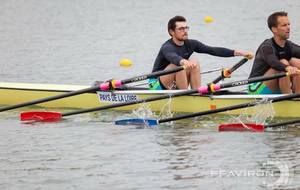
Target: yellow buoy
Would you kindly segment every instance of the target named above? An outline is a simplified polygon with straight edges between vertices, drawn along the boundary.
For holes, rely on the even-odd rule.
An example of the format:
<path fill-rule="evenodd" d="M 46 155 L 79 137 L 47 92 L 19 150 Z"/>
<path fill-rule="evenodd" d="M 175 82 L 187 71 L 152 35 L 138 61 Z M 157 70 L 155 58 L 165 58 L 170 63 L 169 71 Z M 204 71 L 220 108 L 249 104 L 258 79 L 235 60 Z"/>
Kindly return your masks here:
<path fill-rule="evenodd" d="M 121 59 L 119 63 L 120 65 L 121 66 L 128 67 L 132 66 L 132 61 L 129 59 Z"/>
<path fill-rule="evenodd" d="M 207 23 L 211 23 L 215 20 L 210 16 L 205 16 L 204 18 L 204 22 Z"/>

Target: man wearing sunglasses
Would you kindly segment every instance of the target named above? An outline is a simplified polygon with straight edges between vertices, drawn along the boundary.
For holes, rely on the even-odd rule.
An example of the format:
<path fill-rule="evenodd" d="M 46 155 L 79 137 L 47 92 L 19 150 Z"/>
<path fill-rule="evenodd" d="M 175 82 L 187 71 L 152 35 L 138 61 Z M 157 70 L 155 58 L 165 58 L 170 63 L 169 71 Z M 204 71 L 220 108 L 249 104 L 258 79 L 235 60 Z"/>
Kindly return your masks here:
<path fill-rule="evenodd" d="M 168 32 L 172 39 L 167 40 L 162 46 L 156 58 L 152 72 L 169 69 L 182 65 L 183 65 L 188 69 L 174 73 L 162 76 L 156 79 L 150 79 L 149 84 L 151 89 L 155 90 L 174 89 L 188 89 L 189 86 L 193 89 L 199 88 L 201 84 L 200 67 L 198 61 L 195 59 L 190 57 L 194 52 L 210 54 L 210 55 L 223 57 L 244 56 L 252 56 L 252 53 L 227 49 L 222 47 L 214 47 L 208 46 L 196 40 L 188 39 L 188 32 L 189 28 L 185 18 L 181 16 L 175 16 L 169 20 L 168 25 Z"/>

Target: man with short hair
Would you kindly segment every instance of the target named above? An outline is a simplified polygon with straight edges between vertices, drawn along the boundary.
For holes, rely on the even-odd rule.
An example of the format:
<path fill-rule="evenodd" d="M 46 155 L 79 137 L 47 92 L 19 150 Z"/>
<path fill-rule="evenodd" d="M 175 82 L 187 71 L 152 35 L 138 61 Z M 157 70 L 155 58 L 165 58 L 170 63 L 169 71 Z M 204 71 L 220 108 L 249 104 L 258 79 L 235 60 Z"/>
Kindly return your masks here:
<path fill-rule="evenodd" d="M 162 46 L 155 61 L 154 66 L 152 72 L 169 69 L 179 66 L 183 65 L 188 69 L 174 73 L 162 76 L 158 78 L 150 80 L 150 89 L 158 90 L 159 89 L 187 89 L 189 86 L 193 89 L 199 88 L 201 84 L 200 67 L 198 61 L 195 59 L 189 57 L 195 52 L 200 53 L 204 53 L 216 56 L 225 57 L 242 56 L 246 56 L 251 57 L 252 55 L 250 52 L 236 51 L 225 48 L 219 47 L 214 47 L 208 46 L 196 40 L 188 39 L 188 32 L 189 28 L 185 18 L 181 16 L 175 16 L 169 20 L 168 25 L 168 32 L 172 39 L 167 40 Z"/>
<path fill-rule="evenodd" d="M 300 47 L 292 42 L 288 40 L 290 35 L 290 24 L 288 16 L 288 13 L 282 11 L 280 12 L 275 12 L 268 17 L 268 27 L 271 31 L 273 33 L 273 37 L 264 41 L 259 47 L 256 53 L 253 66 L 250 74 L 250 78 L 259 76 L 263 76 L 275 74 L 281 72 L 288 72 L 292 77 L 286 77 L 263 82 L 253 83 L 248 86 L 248 90 L 249 94 L 289 94 L 293 92 L 300 93 L 300 76 L 296 74 L 300 68 Z"/>

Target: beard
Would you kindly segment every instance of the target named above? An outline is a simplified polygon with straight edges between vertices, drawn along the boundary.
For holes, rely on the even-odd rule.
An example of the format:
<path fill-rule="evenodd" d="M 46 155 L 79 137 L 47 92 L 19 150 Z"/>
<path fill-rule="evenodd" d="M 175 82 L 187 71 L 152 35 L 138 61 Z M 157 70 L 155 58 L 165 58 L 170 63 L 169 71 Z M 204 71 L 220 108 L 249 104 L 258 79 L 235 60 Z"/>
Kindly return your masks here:
<path fill-rule="evenodd" d="M 180 41 L 184 41 L 188 39 L 188 34 L 185 34 L 179 38 L 176 38 Z"/>
<path fill-rule="evenodd" d="M 282 34 L 279 34 L 279 36 L 281 40 L 285 40 L 289 39 L 289 35 L 284 33 L 280 33 Z"/>

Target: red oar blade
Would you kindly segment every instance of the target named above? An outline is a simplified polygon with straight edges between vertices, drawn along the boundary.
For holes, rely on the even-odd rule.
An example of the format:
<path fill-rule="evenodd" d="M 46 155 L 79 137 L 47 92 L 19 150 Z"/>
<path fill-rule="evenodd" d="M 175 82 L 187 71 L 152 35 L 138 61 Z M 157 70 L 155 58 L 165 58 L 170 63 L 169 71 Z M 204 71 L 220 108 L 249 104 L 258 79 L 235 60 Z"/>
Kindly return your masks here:
<path fill-rule="evenodd" d="M 38 111 L 33 111 L 31 112 L 22 112 L 20 115 L 20 120 L 23 121 L 43 122 L 53 122 L 58 121 L 62 118 L 62 114 L 60 112 L 56 112 Z"/>
<path fill-rule="evenodd" d="M 230 124 L 225 124 L 219 125 L 219 131 L 237 131 L 241 132 L 241 131 L 258 132 L 264 132 L 264 126 L 259 124 L 249 124 L 245 123 L 247 124 L 239 123 L 232 123 Z"/>

